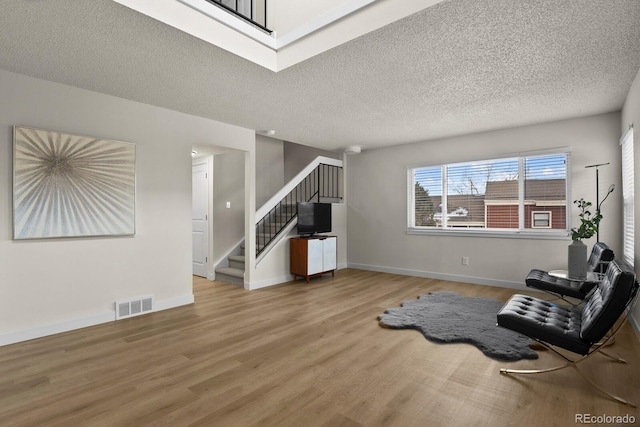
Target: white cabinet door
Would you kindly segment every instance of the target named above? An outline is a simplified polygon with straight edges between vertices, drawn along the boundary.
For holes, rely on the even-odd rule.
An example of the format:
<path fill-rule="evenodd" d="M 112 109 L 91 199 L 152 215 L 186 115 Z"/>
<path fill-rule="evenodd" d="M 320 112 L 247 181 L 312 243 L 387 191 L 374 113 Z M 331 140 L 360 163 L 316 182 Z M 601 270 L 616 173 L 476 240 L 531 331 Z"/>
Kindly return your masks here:
<path fill-rule="evenodd" d="M 337 269 L 337 247 L 336 249 L 337 242 L 337 238 L 333 237 L 331 238 L 323 239 L 323 271 L 328 271 Z"/>
<path fill-rule="evenodd" d="M 315 239 L 308 239 L 308 257 L 307 274 L 310 275 L 316 274 L 325 271 L 323 268 L 323 240 Z"/>

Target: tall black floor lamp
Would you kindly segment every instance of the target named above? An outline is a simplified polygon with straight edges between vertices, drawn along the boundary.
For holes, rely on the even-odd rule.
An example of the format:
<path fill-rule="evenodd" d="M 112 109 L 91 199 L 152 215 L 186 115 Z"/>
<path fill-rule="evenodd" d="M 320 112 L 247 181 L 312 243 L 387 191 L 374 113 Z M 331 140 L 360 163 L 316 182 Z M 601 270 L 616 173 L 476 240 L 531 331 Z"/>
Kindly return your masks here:
<path fill-rule="evenodd" d="M 601 206 L 608 197 L 615 189 L 615 185 L 613 184 L 610 186 L 607 193 L 601 203 L 599 200 L 599 171 L 598 167 L 608 165 L 611 163 L 607 162 L 607 163 L 597 164 L 585 166 L 585 168 L 590 168 L 595 167 L 596 171 L 596 203 L 597 213 L 600 213 Z M 599 236 L 599 226 L 596 235 L 598 243 L 600 241 Z"/>

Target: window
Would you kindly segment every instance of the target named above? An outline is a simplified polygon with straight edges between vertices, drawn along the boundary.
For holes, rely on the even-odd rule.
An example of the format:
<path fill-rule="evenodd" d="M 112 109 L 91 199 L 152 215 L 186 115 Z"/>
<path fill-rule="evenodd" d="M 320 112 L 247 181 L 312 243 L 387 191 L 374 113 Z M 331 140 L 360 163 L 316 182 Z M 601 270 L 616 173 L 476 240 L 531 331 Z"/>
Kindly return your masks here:
<path fill-rule="evenodd" d="M 473 162 L 410 168 L 408 172 L 409 193 L 408 202 L 409 209 L 408 230 L 416 233 L 446 230 L 492 232 L 512 234 L 543 233 L 566 236 L 569 228 L 567 220 L 567 176 L 569 152 L 557 152 Z"/>
<path fill-rule="evenodd" d="M 532 218 L 531 220 L 532 224 L 532 228 L 551 228 L 552 222 L 551 218 L 553 213 L 550 211 L 532 211 Z"/>
<path fill-rule="evenodd" d="M 622 156 L 622 182 L 623 204 L 623 257 L 630 265 L 634 266 L 634 169 L 633 126 L 625 134 L 621 140 Z"/>

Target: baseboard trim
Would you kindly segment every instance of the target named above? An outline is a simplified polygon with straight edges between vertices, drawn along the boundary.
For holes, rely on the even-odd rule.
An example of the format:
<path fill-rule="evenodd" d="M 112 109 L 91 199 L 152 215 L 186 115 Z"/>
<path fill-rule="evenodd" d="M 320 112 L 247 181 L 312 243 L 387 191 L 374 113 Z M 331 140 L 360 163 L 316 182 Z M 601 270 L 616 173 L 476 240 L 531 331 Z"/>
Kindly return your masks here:
<path fill-rule="evenodd" d="M 47 336 L 70 331 L 113 321 L 115 321 L 115 310 L 112 311 L 93 315 L 54 323 L 0 334 L 0 346 L 26 341 Z"/>
<path fill-rule="evenodd" d="M 115 307 L 114 310 L 89 316 L 34 327 L 0 334 L 0 346 L 3 346 L 57 334 L 115 321 Z M 155 307 L 153 312 L 147 314 L 194 303 L 194 295 L 191 294 L 167 300 L 155 301 Z"/>
<path fill-rule="evenodd" d="M 294 279 L 293 275 L 288 275 L 275 278 L 266 279 L 261 281 L 255 282 L 245 282 L 244 288 L 248 290 L 254 290 L 262 288 L 276 285 L 295 280 Z"/>
<path fill-rule="evenodd" d="M 189 294 L 167 300 L 155 301 L 155 307 L 154 311 L 160 311 L 169 309 L 174 308 L 185 305 L 194 304 L 195 300 L 193 293 Z"/>
<path fill-rule="evenodd" d="M 348 266 L 350 268 L 394 274 L 443 280 L 468 283 L 514 289 L 519 290 L 531 290 L 524 283 L 470 276 L 456 275 L 419 270 L 403 269 L 392 267 L 353 263 L 349 263 Z"/>
<path fill-rule="evenodd" d="M 253 290 L 289 282 L 294 280 L 294 276 L 290 274 L 281 277 L 266 279 L 261 281 L 249 283 L 247 282 L 244 287 L 247 290 Z M 348 268 L 348 263 L 341 263 L 337 265 L 336 271 L 337 270 Z"/>
<path fill-rule="evenodd" d="M 522 290 L 533 291 L 533 289 L 529 288 L 523 283 L 469 276 L 447 274 L 417 270 L 403 269 L 392 267 L 353 263 L 348 263 L 348 268 L 350 268 L 394 274 L 428 278 L 443 280 L 460 282 L 508 288 L 516 290 Z M 636 337 L 640 342 L 640 321 L 633 316 L 633 313 L 629 313 L 628 319 L 634 331 Z"/>

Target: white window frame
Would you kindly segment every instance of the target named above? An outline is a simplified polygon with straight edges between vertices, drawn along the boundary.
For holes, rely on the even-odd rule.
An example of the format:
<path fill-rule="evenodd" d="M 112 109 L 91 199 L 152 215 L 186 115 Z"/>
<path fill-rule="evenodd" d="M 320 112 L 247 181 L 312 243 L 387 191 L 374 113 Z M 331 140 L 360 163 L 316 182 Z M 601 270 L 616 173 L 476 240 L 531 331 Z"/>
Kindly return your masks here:
<path fill-rule="evenodd" d="M 635 242 L 634 205 L 635 201 L 634 176 L 634 138 L 633 125 L 631 125 L 620 141 L 621 148 L 622 168 L 622 184 L 623 206 L 623 258 L 632 266 L 634 266 L 635 258 L 635 250 L 634 246 Z"/>
<path fill-rule="evenodd" d="M 482 159 L 473 159 L 461 162 L 457 162 L 437 164 L 420 164 L 407 166 L 407 233 L 419 235 L 443 235 L 473 237 L 520 238 L 565 240 L 570 236 L 571 220 L 571 163 L 571 152 L 569 148 L 564 147 L 555 149 L 535 151 Z M 442 175 L 443 189 L 441 199 L 443 206 L 447 206 L 446 175 L 447 167 L 464 163 L 487 161 L 496 161 L 517 158 L 519 166 L 518 175 L 524 177 L 524 158 L 544 155 L 566 155 L 566 161 L 566 222 L 565 229 L 539 228 L 524 228 L 524 180 L 519 180 L 519 229 L 487 229 L 452 227 L 415 226 L 415 201 L 413 200 L 415 180 L 415 170 L 432 167 L 442 167 Z"/>

